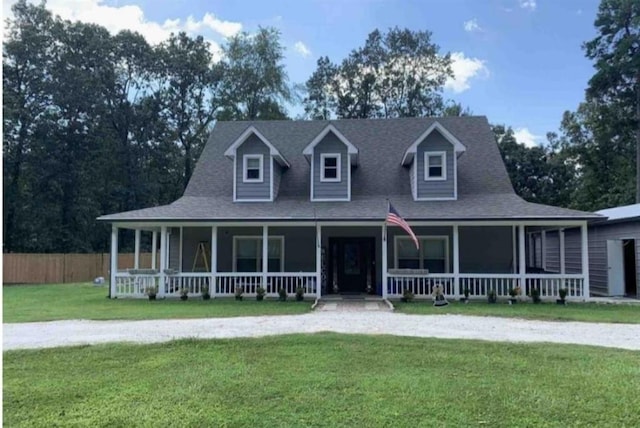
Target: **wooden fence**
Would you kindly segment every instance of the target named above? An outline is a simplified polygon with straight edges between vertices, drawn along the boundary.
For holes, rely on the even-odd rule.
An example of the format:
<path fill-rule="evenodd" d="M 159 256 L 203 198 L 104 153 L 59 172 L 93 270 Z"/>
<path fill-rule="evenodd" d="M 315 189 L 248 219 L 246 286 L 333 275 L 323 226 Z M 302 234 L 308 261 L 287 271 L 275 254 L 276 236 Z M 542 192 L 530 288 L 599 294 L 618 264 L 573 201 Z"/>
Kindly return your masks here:
<path fill-rule="evenodd" d="M 38 254 L 4 253 L 3 258 L 3 284 L 67 283 L 91 281 L 95 278 L 101 276 L 108 280 L 110 264 L 110 253 L 88 254 Z M 129 253 L 118 254 L 118 270 L 134 267 L 134 253 Z M 151 253 L 140 253 L 140 268 L 151 268 Z"/>

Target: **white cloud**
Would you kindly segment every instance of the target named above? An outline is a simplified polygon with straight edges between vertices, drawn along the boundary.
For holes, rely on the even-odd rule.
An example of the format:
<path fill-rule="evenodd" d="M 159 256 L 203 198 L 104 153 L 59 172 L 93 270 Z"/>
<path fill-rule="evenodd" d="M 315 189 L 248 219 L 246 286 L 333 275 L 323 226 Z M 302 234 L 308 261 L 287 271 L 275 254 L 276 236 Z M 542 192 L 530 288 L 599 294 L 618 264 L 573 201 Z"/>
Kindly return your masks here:
<path fill-rule="evenodd" d="M 519 4 L 521 8 L 530 10 L 531 11 L 535 11 L 535 10 L 537 6 L 536 0 L 519 0 Z"/>
<path fill-rule="evenodd" d="M 518 128 L 514 130 L 514 136 L 518 142 L 523 144 L 528 147 L 535 147 L 540 145 L 543 137 L 538 135 L 533 134 L 528 128 L 524 127 L 522 128 Z"/>
<path fill-rule="evenodd" d="M 103 26 L 113 34 L 125 29 L 138 32 L 144 36 L 150 44 L 157 44 L 167 39 L 172 32 L 184 31 L 190 34 L 200 34 L 211 44 L 211 50 L 217 60 L 221 54 L 220 45 L 211 37 L 231 37 L 242 30 L 242 24 L 238 22 L 224 21 L 209 13 L 204 14 L 202 19 L 198 20 L 190 16 L 185 20 L 177 19 L 168 19 L 163 22 L 150 21 L 146 18 L 143 10 L 138 5 L 109 6 L 104 4 L 104 0 L 48 0 L 46 6 L 48 10 L 64 19 L 96 24 Z M 17 0 L 5 0 L 2 5 L 5 18 L 11 17 L 10 8 Z M 32 3 L 39 3 L 40 0 L 28 0 Z"/>
<path fill-rule="evenodd" d="M 456 93 L 464 92 L 470 88 L 470 80 L 477 77 L 489 77 L 489 71 L 484 61 L 477 58 L 471 58 L 465 57 L 464 53 L 460 52 L 451 53 L 453 75 L 455 76 L 446 80 L 445 88 L 451 90 Z"/>
<path fill-rule="evenodd" d="M 305 58 L 311 55 L 311 52 L 309 48 L 301 41 L 297 41 L 294 45 L 294 50 L 300 54 L 301 56 Z"/>
<path fill-rule="evenodd" d="M 470 33 L 475 32 L 482 32 L 483 30 L 479 25 L 477 21 L 478 20 L 474 18 L 472 19 L 464 22 L 463 26 L 465 31 Z"/>

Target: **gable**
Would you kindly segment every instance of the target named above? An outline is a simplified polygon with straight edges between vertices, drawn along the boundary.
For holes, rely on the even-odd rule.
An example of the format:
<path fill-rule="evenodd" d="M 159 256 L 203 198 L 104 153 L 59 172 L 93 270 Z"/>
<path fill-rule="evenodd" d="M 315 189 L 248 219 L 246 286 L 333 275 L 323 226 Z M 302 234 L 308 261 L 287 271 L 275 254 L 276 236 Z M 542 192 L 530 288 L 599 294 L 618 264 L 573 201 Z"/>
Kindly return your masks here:
<path fill-rule="evenodd" d="M 422 144 L 425 140 L 433 134 L 439 135 L 441 141 L 446 141 L 453 147 L 453 151 L 458 154 L 466 151 L 466 148 L 461 141 L 437 121 L 434 121 L 407 149 L 404 154 L 402 161 L 402 165 L 409 165 L 413 160 L 416 154 L 418 146 Z"/>

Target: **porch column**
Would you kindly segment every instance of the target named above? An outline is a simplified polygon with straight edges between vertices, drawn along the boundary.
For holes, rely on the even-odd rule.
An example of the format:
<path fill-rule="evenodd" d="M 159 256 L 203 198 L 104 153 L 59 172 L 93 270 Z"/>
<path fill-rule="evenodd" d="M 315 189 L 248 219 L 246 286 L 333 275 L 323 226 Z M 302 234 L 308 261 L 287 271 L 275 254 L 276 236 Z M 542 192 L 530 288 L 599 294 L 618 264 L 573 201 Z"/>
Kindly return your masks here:
<path fill-rule="evenodd" d="M 211 297 L 215 298 L 216 291 L 217 287 L 217 236 L 217 225 L 213 225 L 211 233 L 211 255 L 210 253 L 211 261 L 210 259 L 211 272 L 209 292 Z"/>
<path fill-rule="evenodd" d="M 559 246 L 560 268 L 560 273 L 562 276 L 561 283 L 561 287 L 565 289 L 565 280 L 564 276 L 566 272 L 565 257 L 565 236 L 564 229 L 559 229 Z"/>
<path fill-rule="evenodd" d="M 165 271 L 167 268 L 167 233 L 167 227 L 162 225 L 160 235 L 160 268 L 158 296 L 161 297 L 165 297 Z"/>
<path fill-rule="evenodd" d="M 388 267 L 387 252 L 388 248 L 387 243 L 387 226 L 385 221 L 382 227 L 382 295 L 383 299 L 387 299 Z"/>
<path fill-rule="evenodd" d="M 518 261 L 517 252 L 517 236 L 516 227 L 514 224 L 512 227 L 512 270 L 515 275 L 518 271 L 518 264 L 517 259 Z"/>
<path fill-rule="evenodd" d="M 321 275 L 321 259 L 322 255 L 321 250 L 321 226 L 318 224 L 316 224 L 316 296 L 318 299 L 321 298 L 321 282 L 322 278 Z"/>
<path fill-rule="evenodd" d="M 268 261 L 268 226 L 263 226 L 262 243 L 262 287 L 266 289 L 267 287 L 267 283 Z"/>
<path fill-rule="evenodd" d="M 588 235 L 587 222 L 585 221 L 581 226 L 581 248 L 582 246 L 581 254 L 582 258 L 581 263 L 581 267 L 583 279 L 583 298 L 585 301 L 589 300 L 590 295 L 589 274 L 589 265 L 588 242 Z"/>
<path fill-rule="evenodd" d="M 112 225 L 111 240 L 110 265 L 110 288 L 109 297 L 113 299 L 116 297 L 116 275 L 117 271 L 118 249 L 118 228 L 116 225 Z"/>
<path fill-rule="evenodd" d="M 460 290 L 459 263 L 459 229 L 458 225 L 453 225 L 453 263 L 454 285 L 454 290 L 455 298 L 460 298 L 461 296 Z"/>
<path fill-rule="evenodd" d="M 179 249 L 179 263 L 178 268 L 179 272 L 183 272 L 183 226 L 180 226 L 179 230 L 180 234 Z"/>
<path fill-rule="evenodd" d="M 546 231 L 542 229 L 541 234 L 541 268 L 546 271 Z"/>
<path fill-rule="evenodd" d="M 135 230 L 134 251 L 134 269 L 138 269 L 140 268 L 139 264 L 140 260 L 140 244 L 141 232 L 140 228 Z"/>
<path fill-rule="evenodd" d="M 152 233 L 152 256 L 151 267 L 152 269 L 156 269 L 157 264 L 156 260 L 157 256 L 157 231 L 154 230 Z"/>
<path fill-rule="evenodd" d="M 519 268 L 520 282 L 521 292 L 526 295 L 526 265 L 525 242 L 525 226 L 526 225 L 522 224 L 518 226 L 519 228 Z"/>

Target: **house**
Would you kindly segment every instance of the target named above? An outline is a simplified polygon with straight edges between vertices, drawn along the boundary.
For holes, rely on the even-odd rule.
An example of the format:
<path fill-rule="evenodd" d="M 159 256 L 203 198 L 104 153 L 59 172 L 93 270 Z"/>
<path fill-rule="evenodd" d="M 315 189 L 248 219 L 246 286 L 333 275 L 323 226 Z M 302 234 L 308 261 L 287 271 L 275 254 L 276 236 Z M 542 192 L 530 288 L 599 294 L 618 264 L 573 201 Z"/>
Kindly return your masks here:
<path fill-rule="evenodd" d="M 251 296 L 259 286 L 265 287 L 267 296 L 275 296 L 281 288 L 292 294 L 300 286 L 309 298 L 338 293 L 367 293 L 396 298 L 409 288 L 417 297 L 429 297 L 434 286 L 441 285 L 447 297 L 459 297 L 467 289 L 470 295 L 480 297 L 492 290 L 499 296 L 507 296 L 510 289 L 521 286 L 525 293 L 536 287 L 544 297 L 555 297 L 561 287 L 569 289 L 569 298 L 586 299 L 589 295 L 587 225 L 599 215 L 526 202 L 515 194 L 486 117 L 445 117 L 361 120 L 217 122 L 182 197 L 168 205 L 102 216 L 99 220 L 112 223 L 111 256 L 111 297 L 144 296 L 145 286 L 159 286 L 159 296 L 175 296 L 182 288 L 197 296 L 206 285 L 213 297 L 232 295 L 239 285 Z M 528 233 L 539 229 L 573 227 L 580 229 L 578 270 L 553 274 L 528 270 Z M 160 262 L 149 270 L 118 270 L 117 261 L 119 230 L 135 229 L 135 253 L 139 254 L 141 233 L 151 234 L 154 254 L 159 240 Z M 401 228 L 384 224 L 390 202 L 407 221 L 419 239 L 419 250 Z"/>
<path fill-rule="evenodd" d="M 640 203 L 597 211 L 603 218 L 589 225 L 588 235 L 590 287 L 591 294 L 601 296 L 620 296 L 635 297 L 640 295 Z M 578 270 L 580 231 L 574 228 L 553 229 L 548 228 L 539 232 L 532 232 L 529 242 L 533 245 L 530 253 L 532 257 L 530 264 L 545 271 L 561 273 L 560 258 L 560 233 L 564 234 L 563 244 L 567 259 L 566 272 L 573 273 Z"/>

